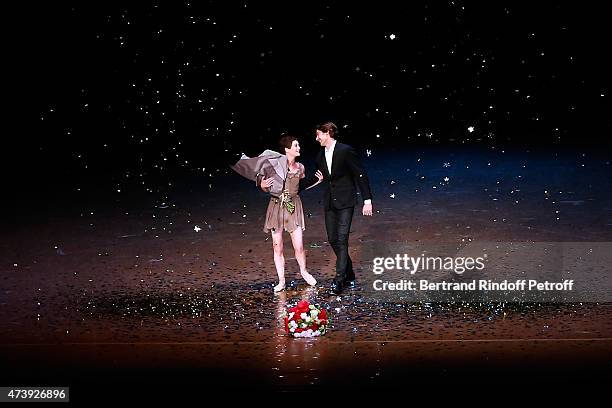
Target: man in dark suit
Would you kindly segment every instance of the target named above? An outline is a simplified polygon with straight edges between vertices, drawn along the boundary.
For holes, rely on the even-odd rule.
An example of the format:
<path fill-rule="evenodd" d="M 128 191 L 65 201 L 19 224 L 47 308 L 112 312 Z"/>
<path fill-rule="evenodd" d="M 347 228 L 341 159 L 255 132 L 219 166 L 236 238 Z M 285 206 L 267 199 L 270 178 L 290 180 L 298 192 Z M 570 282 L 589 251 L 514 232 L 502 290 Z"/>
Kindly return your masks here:
<path fill-rule="evenodd" d="M 338 133 L 336 125 L 330 121 L 316 127 L 316 139 L 323 148 L 316 157 L 316 168 L 323 173 L 325 221 L 328 239 L 337 257 L 336 266 L 336 275 L 332 283 L 331 291 L 336 294 L 341 293 L 344 287 L 353 285 L 355 280 L 352 262 L 348 250 L 349 235 L 354 209 L 357 203 L 356 185 L 359 189 L 364 201 L 362 212 L 364 216 L 372 216 L 371 192 L 367 175 L 355 151 L 351 146 L 337 142 L 336 137 Z M 316 182 L 314 175 L 306 179 L 302 179 L 301 188 L 307 187 Z"/>

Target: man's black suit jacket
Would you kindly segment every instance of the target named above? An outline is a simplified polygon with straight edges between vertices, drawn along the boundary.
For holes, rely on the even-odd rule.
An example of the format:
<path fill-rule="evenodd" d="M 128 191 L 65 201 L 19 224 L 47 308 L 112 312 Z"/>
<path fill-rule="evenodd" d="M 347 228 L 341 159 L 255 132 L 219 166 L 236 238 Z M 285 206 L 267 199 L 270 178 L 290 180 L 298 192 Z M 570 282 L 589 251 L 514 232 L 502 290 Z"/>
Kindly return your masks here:
<path fill-rule="evenodd" d="M 336 142 L 333 154 L 332 161 L 331 176 L 329 173 L 325 157 L 324 148 L 316 156 L 315 162 L 317 169 L 321 171 L 324 177 L 323 181 L 324 187 L 324 205 L 326 210 L 330 209 L 341 209 L 355 206 L 357 202 L 356 186 L 358 187 L 364 200 L 372 198 L 368 177 L 359 158 L 353 148 L 348 145 Z M 317 181 L 316 177 L 314 173 L 301 180 L 300 185 L 301 190 L 308 187 Z"/>

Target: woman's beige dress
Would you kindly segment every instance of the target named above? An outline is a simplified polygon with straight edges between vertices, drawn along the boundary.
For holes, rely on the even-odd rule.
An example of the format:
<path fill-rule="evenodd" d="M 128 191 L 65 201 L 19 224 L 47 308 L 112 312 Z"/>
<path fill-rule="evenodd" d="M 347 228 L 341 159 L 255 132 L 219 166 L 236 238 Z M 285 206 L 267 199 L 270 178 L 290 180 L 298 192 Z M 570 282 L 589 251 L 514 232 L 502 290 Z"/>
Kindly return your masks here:
<path fill-rule="evenodd" d="M 267 210 L 265 223 L 263 231 L 267 233 L 271 231 L 284 230 L 291 233 L 298 228 L 305 229 L 304 217 L 302 204 L 298 194 L 299 188 L 299 180 L 304 177 L 304 166 L 300 163 L 297 171 L 293 172 L 289 171 L 285 183 L 285 189 L 288 190 L 291 199 L 295 206 L 295 210 L 292 215 L 288 211 L 285 206 L 281 205 L 281 199 L 277 197 L 271 197 Z"/>

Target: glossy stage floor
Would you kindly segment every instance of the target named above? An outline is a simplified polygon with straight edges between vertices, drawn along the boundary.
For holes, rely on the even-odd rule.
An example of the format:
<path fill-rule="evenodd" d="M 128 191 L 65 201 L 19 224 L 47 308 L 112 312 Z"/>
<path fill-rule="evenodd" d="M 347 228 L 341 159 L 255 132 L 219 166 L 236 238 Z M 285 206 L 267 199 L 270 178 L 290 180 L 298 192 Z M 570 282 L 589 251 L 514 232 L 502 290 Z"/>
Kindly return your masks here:
<path fill-rule="evenodd" d="M 604 302 L 552 303 L 517 302 L 453 303 L 384 301 L 365 296 L 366 268 L 361 262 L 364 248 L 374 243 L 408 241 L 434 245 L 469 241 L 572 242 L 612 242 L 612 203 L 609 159 L 578 153 L 466 152 L 430 151 L 375 154 L 365 159 L 374 191 L 375 217 L 354 216 L 350 245 L 359 284 L 338 297 L 328 293 L 335 258 L 326 240 L 319 191 L 310 191 L 302 196 L 308 221 L 304 237 L 309 269 L 320 282 L 314 289 L 299 278 L 288 235 L 284 241 L 290 286 L 284 294 L 272 294 L 275 277 L 270 238 L 261 231 L 267 198 L 246 181 L 226 172 L 185 182 L 164 202 L 148 203 L 119 195 L 112 203 L 97 201 L 62 209 L 59 197 L 22 212 L 1 233 L 2 270 L 0 356 L 2 385 L 70 385 L 72 400 L 111 397 L 109 393 L 158 395 L 161 386 L 192 387 L 189 391 L 239 387 L 281 391 L 325 389 L 404 387 L 408 384 L 525 384 L 599 383 L 612 360 L 612 304 Z M 327 307 L 332 317 L 328 335 L 313 339 L 292 339 L 285 334 L 279 315 L 302 298 Z"/>

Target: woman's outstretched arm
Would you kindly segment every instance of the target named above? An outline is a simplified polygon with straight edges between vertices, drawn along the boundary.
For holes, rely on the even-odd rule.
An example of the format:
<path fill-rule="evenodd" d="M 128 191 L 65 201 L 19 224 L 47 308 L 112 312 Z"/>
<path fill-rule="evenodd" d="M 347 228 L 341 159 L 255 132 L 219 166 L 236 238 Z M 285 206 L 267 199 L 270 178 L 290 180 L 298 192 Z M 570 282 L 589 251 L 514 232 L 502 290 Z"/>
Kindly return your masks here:
<path fill-rule="evenodd" d="M 309 186 L 304 189 L 307 190 L 314 187 L 319 184 L 323 181 L 323 175 L 320 170 L 318 170 L 315 172 L 315 176 L 317 179 L 317 181 Z"/>
<path fill-rule="evenodd" d="M 319 184 L 323 181 L 323 176 L 320 170 L 316 170 L 312 175 L 307 177 L 305 172 L 304 165 L 300 163 L 301 169 L 301 174 L 299 186 L 299 192 L 309 189 Z"/>

